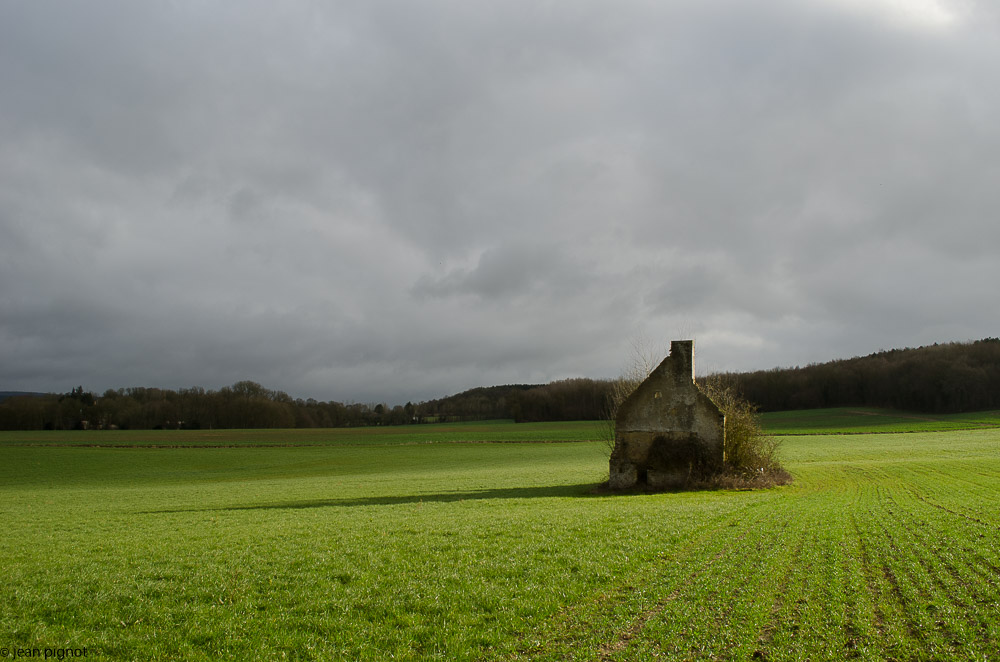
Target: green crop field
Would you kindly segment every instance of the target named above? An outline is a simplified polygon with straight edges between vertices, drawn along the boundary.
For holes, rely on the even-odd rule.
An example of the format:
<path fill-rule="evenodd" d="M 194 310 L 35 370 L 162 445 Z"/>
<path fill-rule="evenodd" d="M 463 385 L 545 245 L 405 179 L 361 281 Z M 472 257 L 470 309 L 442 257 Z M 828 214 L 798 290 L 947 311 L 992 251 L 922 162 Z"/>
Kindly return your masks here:
<path fill-rule="evenodd" d="M 71 651 L 93 660 L 185 659 L 298 660 L 564 660 L 727 659 L 740 660 L 982 660 L 1000 657 L 1000 428 L 896 434 L 806 435 L 784 437 L 782 452 L 795 483 L 771 490 L 608 496 L 589 492 L 607 473 L 606 449 L 594 423 L 527 425 L 497 423 L 356 430 L 0 433 L 0 655 Z M 806 430 L 801 420 L 785 428 Z"/>
<path fill-rule="evenodd" d="M 978 429 L 1000 427 L 1000 412 L 996 411 L 942 415 L 930 414 L 916 414 L 884 409 L 854 407 L 805 410 L 763 413 L 761 418 L 769 433 L 777 435 L 825 434 L 854 434 L 920 432 Z"/>
<path fill-rule="evenodd" d="M 521 442 L 584 441 L 598 439 L 608 424 L 597 421 L 523 423 L 515 425 L 510 421 L 485 421 L 479 422 L 375 427 L 232 430 L 90 430 L 50 432 L 46 431 L 0 432 L 0 445 L 131 447 L 237 447 L 382 445 L 434 443 Z"/>

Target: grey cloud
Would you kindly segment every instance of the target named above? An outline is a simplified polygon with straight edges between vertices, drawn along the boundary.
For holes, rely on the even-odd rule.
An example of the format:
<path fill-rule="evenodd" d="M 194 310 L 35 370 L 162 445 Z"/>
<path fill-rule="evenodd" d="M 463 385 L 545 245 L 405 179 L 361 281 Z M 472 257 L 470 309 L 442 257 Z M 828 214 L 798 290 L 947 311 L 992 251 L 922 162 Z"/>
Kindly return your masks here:
<path fill-rule="evenodd" d="M 518 245 L 512 244 L 488 249 L 479 256 L 476 266 L 472 268 L 457 268 L 438 278 L 423 275 L 414 286 L 413 293 L 419 297 L 429 296 L 440 297 L 471 295 L 486 299 L 533 296 L 555 297 L 564 296 L 571 291 L 586 287 L 587 276 L 584 271 L 562 260 L 558 247 L 549 245 Z"/>
<path fill-rule="evenodd" d="M 414 401 L 475 385 L 615 374 L 637 328 L 656 338 L 682 332 L 699 340 L 699 366 L 744 369 L 822 360 L 887 347 L 996 335 L 991 286 L 1000 278 L 992 248 L 1000 241 L 996 187 L 1000 92 L 993 82 L 1000 22 L 991 3 L 967 3 L 953 25 L 934 27 L 892 18 L 888 3 L 797 2 L 557 3 L 242 3 L 226 7 L 190 2 L 156 5 L 101 0 L 91 3 L 7 3 L 0 11 L 0 339 L 6 389 L 64 390 L 79 383 L 95 389 L 132 384 L 217 387 L 245 377 L 303 396 Z"/>

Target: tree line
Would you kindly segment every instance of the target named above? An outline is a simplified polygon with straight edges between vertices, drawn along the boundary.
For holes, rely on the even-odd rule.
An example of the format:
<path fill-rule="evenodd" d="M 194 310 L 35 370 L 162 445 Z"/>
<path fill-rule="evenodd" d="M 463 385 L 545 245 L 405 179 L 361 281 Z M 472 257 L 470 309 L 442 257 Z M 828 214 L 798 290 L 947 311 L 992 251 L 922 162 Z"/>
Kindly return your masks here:
<path fill-rule="evenodd" d="M 801 367 L 726 374 L 720 375 L 762 411 L 774 411 L 851 406 L 883 407 L 922 413 L 954 413 L 1000 409 L 1000 338 L 986 338 L 975 342 L 938 344 L 923 347 L 880 351 L 866 356 Z"/>
<path fill-rule="evenodd" d="M 309 399 L 294 399 L 283 392 L 268 389 L 255 382 L 244 381 L 213 391 L 198 387 L 176 390 L 140 387 L 109 389 L 99 396 L 80 387 L 63 394 L 14 395 L 0 402 L 0 430 L 138 429 L 216 429 L 350 427 L 505 419 L 519 421 L 540 421 L 600 419 L 604 414 L 609 380 L 571 379 L 540 385 L 524 384 L 474 388 L 455 395 L 429 401 L 402 405 L 326 402 Z"/>
<path fill-rule="evenodd" d="M 615 380 L 576 378 L 541 384 L 521 384 L 475 388 L 444 398 L 402 405 L 325 402 L 290 398 L 286 393 L 269 389 L 247 380 L 213 391 L 198 387 L 177 390 L 137 387 L 105 391 L 100 397 L 77 386 L 68 393 L 37 396 L 12 396 L 0 402 L 0 430 L 77 429 L 160 429 L 346 427 L 503 419 L 526 421 L 599 420 L 606 418 Z M 888 407 L 912 412 L 943 413 L 1000 409 L 1000 338 L 987 338 L 979 341 L 883 351 L 866 356 L 800 367 L 715 375 L 763 411 L 850 406 Z"/>
<path fill-rule="evenodd" d="M 408 423 L 413 419 L 413 404 L 391 408 L 384 404 L 349 404 L 293 399 L 284 392 L 267 389 L 254 381 L 242 381 L 215 391 L 197 387 L 177 390 L 137 387 L 109 390 L 98 396 L 79 387 L 60 395 L 9 397 L 0 404 L 0 429 L 38 430 L 43 429 L 214 429 L 318 427 L 345 427 Z"/>

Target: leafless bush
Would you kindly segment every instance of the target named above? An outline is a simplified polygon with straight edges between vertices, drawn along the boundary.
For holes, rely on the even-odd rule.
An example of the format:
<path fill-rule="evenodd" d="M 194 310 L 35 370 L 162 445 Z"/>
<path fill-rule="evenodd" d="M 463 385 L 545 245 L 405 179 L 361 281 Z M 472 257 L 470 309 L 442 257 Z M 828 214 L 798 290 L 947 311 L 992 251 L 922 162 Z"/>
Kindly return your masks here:
<path fill-rule="evenodd" d="M 715 375 L 703 379 L 699 387 L 725 413 L 725 444 L 726 454 L 723 472 L 709 480 L 713 485 L 722 488 L 751 488 L 785 484 L 791 481 L 791 476 L 780 464 L 778 456 L 781 441 L 765 432 L 760 422 L 756 407 L 741 396 L 738 391 L 721 376 Z"/>

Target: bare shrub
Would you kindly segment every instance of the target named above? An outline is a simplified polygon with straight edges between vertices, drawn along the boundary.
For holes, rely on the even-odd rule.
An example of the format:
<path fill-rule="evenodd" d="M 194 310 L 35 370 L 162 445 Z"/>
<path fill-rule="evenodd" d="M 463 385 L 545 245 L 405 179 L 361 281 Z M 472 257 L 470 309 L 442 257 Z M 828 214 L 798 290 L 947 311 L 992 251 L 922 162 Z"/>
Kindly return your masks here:
<path fill-rule="evenodd" d="M 703 379 L 699 387 L 725 413 L 725 442 L 726 456 L 722 473 L 711 478 L 710 482 L 715 486 L 723 488 L 742 488 L 765 487 L 791 482 L 791 476 L 780 464 L 778 456 L 781 441 L 765 432 L 760 422 L 756 406 L 742 397 L 733 385 L 720 375 L 713 375 Z"/>

